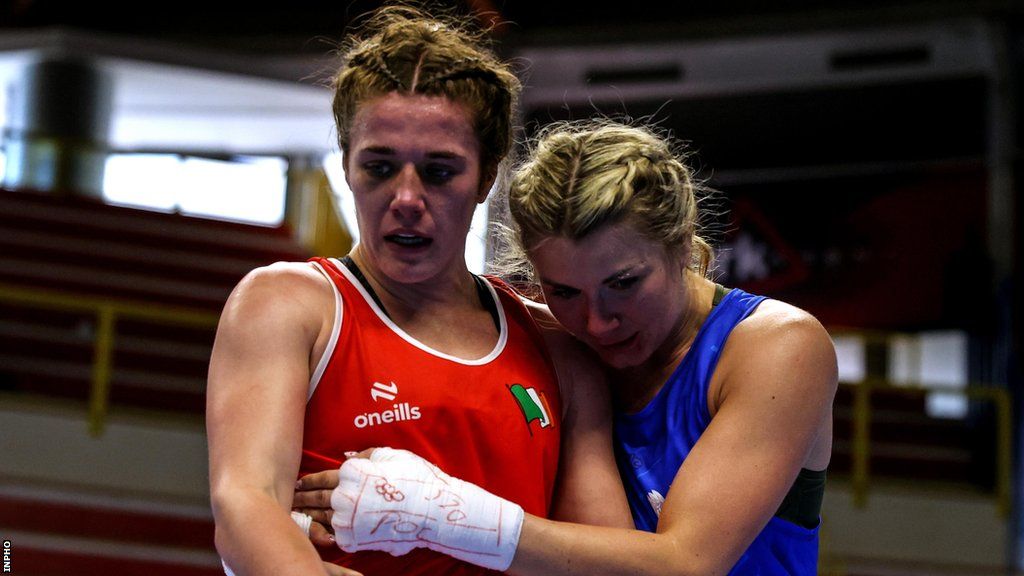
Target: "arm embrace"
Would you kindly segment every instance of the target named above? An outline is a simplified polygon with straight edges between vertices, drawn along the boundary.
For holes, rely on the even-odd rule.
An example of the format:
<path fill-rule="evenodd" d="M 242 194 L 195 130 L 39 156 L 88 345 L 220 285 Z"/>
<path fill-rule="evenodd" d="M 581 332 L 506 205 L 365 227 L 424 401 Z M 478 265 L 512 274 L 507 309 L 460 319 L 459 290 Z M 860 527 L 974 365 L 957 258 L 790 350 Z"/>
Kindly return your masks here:
<path fill-rule="evenodd" d="M 508 571 L 513 574 L 628 574 L 704 575 L 726 574 L 775 512 L 802 467 L 825 467 L 831 440 L 831 406 L 836 386 L 835 354 L 826 331 L 811 316 L 785 304 L 769 301 L 738 327 L 728 341 L 711 384 L 708 401 L 713 420 L 677 474 L 662 510 L 657 533 L 568 523 L 525 515 L 516 551 Z M 336 497 L 335 508 L 346 521 L 358 516 L 360 498 Z M 372 469 L 372 475 L 398 477 L 386 466 Z M 341 468 L 342 476 L 365 473 L 347 464 Z"/>
<path fill-rule="evenodd" d="M 835 352 L 828 334 L 813 317 L 787 304 L 768 300 L 734 330 L 725 347 L 708 394 L 712 420 L 677 474 L 662 509 L 657 533 L 611 530 L 570 525 L 528 517 L 524 524 L 519 549 L 510 571 L 514 574 L 726 574 L 775 513 L 802 467 L 821 469 L 827 465 L 831 441 L 831 409 L 837 383 Z"/>
<path fill-rule="evenodd" d="M 612 447 L 610 395 L 602 366 L 590 350 L 567 334 L 555 321 L 545 306 L 524 300 L 537 323 L 555 364 L 562 400 L 561 444 L 558 477 L 552 504 L 552 517 L 563 521 L 632 529 L 632 520 L 616 466 Z M 331 494 L 340 482 L 338 469 L 307 475 L 299 480 L 293 503 L 294 509 L 314 518 L 309 537 L 318 545 L 331 545 L 335 543 L 325 527 L 332 524 Z M 360 456 L 382 462 L 399 460 L 411 467 L 404 474 L 411 476 L 430 469 L 450 479 L 434 466 L 405 451 L 383 451 L 365 450 Z M 337 543 L 349 551 L 360 549 L 377 549 L 370 546 L 354 547 L 352 535 L 344 536 Z M 410 547 L 402 544 L 390 552 L 406 552 Z M 353 469 L 367 466 L 363 461 L 350 464 Z M 375 474 L 371 465 L 366 471 L 366 478 Z M 343 530 L 351 529 L 351 520 L 345 520 Z M 393 471 L 397 465 L 388 465 Z"/>

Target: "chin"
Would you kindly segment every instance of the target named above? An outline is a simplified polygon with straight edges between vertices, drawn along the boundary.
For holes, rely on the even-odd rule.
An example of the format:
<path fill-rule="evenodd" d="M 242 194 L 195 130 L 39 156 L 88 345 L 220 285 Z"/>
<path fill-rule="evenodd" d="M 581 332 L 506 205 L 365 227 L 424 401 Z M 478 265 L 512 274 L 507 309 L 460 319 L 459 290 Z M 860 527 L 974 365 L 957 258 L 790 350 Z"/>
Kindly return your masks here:
<path fill-rule="evenodd" d="M 635 367 L 642 364 L 643 359 L 634 354 L 626 353 L 602 353 L 599 351 L 599 356 L 604 364 L 612 368 L 620 370 Z"/>
<path fill-rule="evenodd" d="M 649 357 L 644 345 L 645 340 L 641 334 L 637 334 L 635 338 L 626 346 L 616 349 L 611 349 L 599 346 L 591 345 L 590 347 L 596 352 L 598 356 L 604 364 L 615 369 L 621 370 L 636 367 L 644 363 Z"/>
<path fill-rule="evenodd" d="M 407 263 L 399 261 L 390 261 L 381 266 L 382 271 L 387 277 L 396 282 L 403 284 L 415 284 L 428 280 L 437 274 L 438 270 L 431 266 L 425 266 L 424 263 Z"/>

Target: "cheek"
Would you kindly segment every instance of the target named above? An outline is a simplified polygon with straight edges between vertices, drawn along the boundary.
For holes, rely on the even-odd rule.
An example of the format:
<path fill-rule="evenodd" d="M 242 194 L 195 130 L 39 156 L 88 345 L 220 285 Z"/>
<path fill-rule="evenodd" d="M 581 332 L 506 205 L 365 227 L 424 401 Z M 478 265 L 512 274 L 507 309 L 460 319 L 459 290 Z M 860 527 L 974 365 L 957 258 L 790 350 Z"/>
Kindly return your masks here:
<path fill-rule="evenodd" d="M 430 194 L 429 199 L 430 212 L 437 218 L 445 218 L 455 220 L 459 220 L 472 217 L 477 205 L 475 191 L 464 187 L 454 187 Z"/>
<path fill-rule="evenodd" d="M 573 301 L 568 301 L 557 299 L 546 298 L 550 310 L 561 325 L 572 334 L 576 335 L 580 333 L 579 327 L 582 321 L 581 313 L 577 306 L 573 304 Z"/>
<path fill-rule="evenodd" d="M 375 190 L 369 190 L 364 187 L 359 189 L 359 192 L 352 190 L 353 201 L 357 214 L 372 214 L 380 210 L 381 194 L 374 194 Z"/>
<path fill-rule="evenodd" d="M 642 294 L 638 294 L 636 298 L 621 310 L 620 316 L 627 317 L 629 322 L 634 326 L 648 329 L 649 330 L 657 327 L 659 320 L 665 317 L 668 309 L 665 299 L 657 294 L 648 292 Z"/>
<path fill-rule="evenodd" d="M 654 310 L 659 309 L 664 307 L 658 295 L 649 293 L 644 293 L 634 302 L 634 307 L 640 314 L 645 315 Z"/>

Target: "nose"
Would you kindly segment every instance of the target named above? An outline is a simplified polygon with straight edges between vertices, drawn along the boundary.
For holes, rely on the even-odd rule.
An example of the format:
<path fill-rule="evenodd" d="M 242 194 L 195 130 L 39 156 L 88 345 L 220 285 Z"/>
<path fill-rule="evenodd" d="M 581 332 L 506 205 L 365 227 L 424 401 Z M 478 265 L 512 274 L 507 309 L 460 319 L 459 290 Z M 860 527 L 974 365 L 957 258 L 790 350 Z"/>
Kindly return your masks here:
<path fill-rule="evenodd" d="M 609 334 L 619 327 L 620 323 L 618 316 L 609 309 L 608 305 L 599 298 L 593 298 L 588 301 L 587 310 L 586 327 L 589 334 L 597 338 L 600 338 Z"/>
<path fill-rule="evenodd" d="M 405 165 L 393 181 L 395 186 L 394 193 L 391 203 L 391 209 L 401 217 L 407 218 L 417 218 L 425 212 L 424 189 L 423 183 L 414 165 Z"/>

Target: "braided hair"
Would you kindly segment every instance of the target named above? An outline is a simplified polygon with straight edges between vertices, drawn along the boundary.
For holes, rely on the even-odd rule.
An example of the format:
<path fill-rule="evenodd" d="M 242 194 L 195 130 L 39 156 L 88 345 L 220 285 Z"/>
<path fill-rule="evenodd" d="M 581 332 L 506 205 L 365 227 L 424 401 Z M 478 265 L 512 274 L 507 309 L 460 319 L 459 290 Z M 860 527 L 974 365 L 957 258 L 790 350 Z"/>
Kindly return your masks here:
<path fill-rule="evenodd" d="M 501 262 L 505 272 L 521 277 L 530 273 L 524 252 L 546 237 L 557 236 L 578 240 L 607 223 L 627 221 L 653 241 L 662 243 L 667 249 L 691 254 L 691 269 L 707 276 L 713 257 L 711 246 L 698 234 L 697 184 L 675 142 L 647 128 L 600 119 L 580 122 L 561 122 L 548 125 L 541 131 L 526 162 L 513 173 L 509 189 L 509 209 L 515 228 L 511 241 L 514 255 Z"/>
<path fill-rule="evenodd" d="M 475 130 L 481 144 L 483 168 L 494 171 L 512 149 L 515 108 L 521 87 L 519 80 L 506 64 L 500 61 L 487 45 L 482 32 L 473 30 L 450 15 L 442 17 L 429 16 L 413 6 L 393 5 L 379 9 L 355 31 L 341 51 L 343 63 L 333 80 L 334 97 L 332 105 L 339 145 L 343 151 L 347 151 L 354 116 L 359 105 L 368 100 L 391 92 L 444 96 L 466 106 L 472 115 Z"/>

